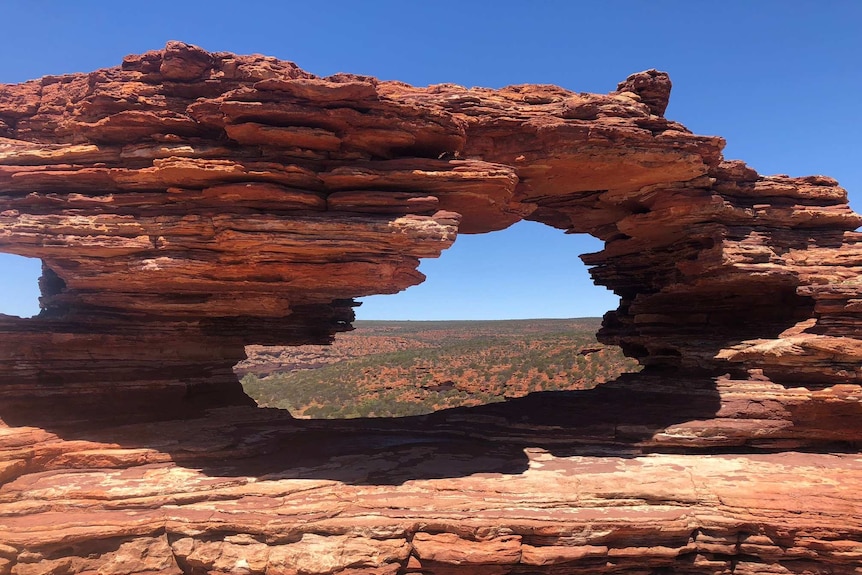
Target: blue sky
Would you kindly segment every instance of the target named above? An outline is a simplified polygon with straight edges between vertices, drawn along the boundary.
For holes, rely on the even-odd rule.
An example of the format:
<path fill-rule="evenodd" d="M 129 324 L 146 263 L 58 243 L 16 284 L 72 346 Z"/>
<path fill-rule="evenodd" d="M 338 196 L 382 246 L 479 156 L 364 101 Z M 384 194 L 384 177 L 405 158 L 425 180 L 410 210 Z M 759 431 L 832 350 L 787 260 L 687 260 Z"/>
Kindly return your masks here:
<path fill-rule="evenodd" d="M 82 72 L 120 64 L 123 55 L 161 48 L 171 38 L 193 43 L 212 51 L 268 54 L 292 61 L 319 76 L 344 71 L 424 85 L 443 82 L 492 87 L 523 83 L 552 83 L 575 91 L 608 92 L 630 73 L 654 67 L 669 72 L 675 85 L 666 117 L 683 122 L 696 133 L 721 135 L 727 139 L 726 157 L 744 159 L 761 173 L 826 174 L 836 177 L 850 192 L 853 209 L 862 210 L 862 165 L 859 140 L 862 129 L 862 2 L 854 0 L 809 1 L 777 0 L 703 2 L 687 0 L 434 1 L 220 2 L 151 1 L 126 3 L 86 1 L 2 0 L 3 32 L 0 37 L 0 83 L 14 83 L 48 74 Z M 420 269 L 429 276 L 427 282 L 397 295 L 368 298 L 357 314 L 362 319 L 455 319 L 598 316 L 617 305 L 615 296 L 593 285 L 576 255 L 601 249 L 597 241 L 524 222 L 502 232 L 480 236 L 462 236 L 439 260 L 425 260 Z M 36 309 L 38 264 L 26 266 L 0 256 L 0 312 L 30 316 Z"/>

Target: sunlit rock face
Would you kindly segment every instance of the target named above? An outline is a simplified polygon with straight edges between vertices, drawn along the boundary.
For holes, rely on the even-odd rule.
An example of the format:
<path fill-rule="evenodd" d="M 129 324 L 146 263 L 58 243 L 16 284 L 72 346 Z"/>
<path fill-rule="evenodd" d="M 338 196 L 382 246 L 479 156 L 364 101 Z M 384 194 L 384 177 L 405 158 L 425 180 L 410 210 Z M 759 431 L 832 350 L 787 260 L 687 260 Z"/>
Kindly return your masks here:
<path fill-rule="evenodd" d="M 446 85 L 421 88 L 349 74 L 320 78 L 275 58 L 214 53 L 173 41 L 164 50 L 128 57 L 116 68 L 0 87 L 0 250 L 43 260 L 41 316 L 0 320 L 0 573 L 243 573 L 852 573 L 862 559 L 862 459 L 856 454 L 862 435 L 862 235 L 844 190 L 829 177 L 762 176 L 740 161 L 724 161 L 720 137 L 698 136 L 663 116 L 672 83 L 655 69 L 630 76 L 608 95 L 581 94 L 539 84 L 493 90 Z M 325 343 L 351 325 L 355 297 L 396 292 L 422 281 L 418 258 L 438 256 L 461 233 L 493 233 L 523 218 L 602 239 L 604 250 L 583 256 L 595 280 L 621 296 L 620 308 L 607 314 L 599 338 L 641 361 L 645 370 L 589 391 L 534 396 L 498 405 L 393 421 L 300 422 L 253 405 L 231 371 L 247 344 Z"/>

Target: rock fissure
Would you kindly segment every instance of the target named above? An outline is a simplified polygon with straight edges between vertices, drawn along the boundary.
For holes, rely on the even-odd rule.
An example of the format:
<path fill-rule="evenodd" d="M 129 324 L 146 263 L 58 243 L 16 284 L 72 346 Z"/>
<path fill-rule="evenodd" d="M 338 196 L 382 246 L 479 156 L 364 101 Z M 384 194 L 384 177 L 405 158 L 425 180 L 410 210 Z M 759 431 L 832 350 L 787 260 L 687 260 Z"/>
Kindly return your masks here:
<path fill-rule="evenodd" d="M 862 339 L 862 217 L 850 210 L 845 189 L 826 176 L 762 176 L 742 162 L 724 160 L 722 138 L 696 135 L 664 116 L 672 85 L 666 74 L 654 70 L 633 74 L 608 95 L 580 94 L 552 86 L 524 85 L 495 90 L 446 84 L 421 88 L 344 73 L 322 79 L 276 58 L 215 53 L 173 41 L 165 49 L 126 57 L 121 67 L 0 87 L 0 251 L 43 259 L 41 314 L 32 319 L 0 318 L 0 574 L 114 572 L 315 574 L 488 573 L 851 573 L 862 560 L 862 511 L 855 495 L 862 489 Z M 310 423 L 254 406 L 231 371 L 248 345 L 326 344 L 351 325 L 355 297 L 399 291 L 422 281 L 419 258 L 436 257 L 462 234 L 494 232 L 523 219 L 600 238 L 604 249 L 583 256 L 595 281 L 621 296 L 620 307 L 606 314 L 598 337 L 637 359 L 645 368 L 588 391 L 538 394 L 498 404 L 397 420 Z"/>

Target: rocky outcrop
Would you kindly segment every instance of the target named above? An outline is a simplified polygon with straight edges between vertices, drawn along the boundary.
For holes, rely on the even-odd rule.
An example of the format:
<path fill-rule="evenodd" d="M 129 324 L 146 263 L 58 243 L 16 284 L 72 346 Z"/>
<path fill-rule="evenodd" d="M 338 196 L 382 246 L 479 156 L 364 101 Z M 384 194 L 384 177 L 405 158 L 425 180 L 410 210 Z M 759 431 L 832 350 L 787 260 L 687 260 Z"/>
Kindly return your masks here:
<path fill-rule="evenodd" d="M 32 319 L 2 318 L 0 336 L 0 573 L 166 572 L 245 573 L 854 573 L 861 557 L 859 510 L 862 371 L 862 235 L 843 189 L 829 177 L 762 176 L 741 162 L 723 160 L 721 138 L 698 136 L 663 116 L 671 88 L 667 75 L 653 70 L 633 75 L 609 95 L 576 94 L 553 86 L 517 86 L 496 90 L 445 85 L 422 88 L 347 74 L 319 78 L 277 59 L 210 52 L 171 42 L 164 50 L 126 58 L 118 68 L 0 87 L 0 250 L 43 259 L 41 315 Z M 595 280 L 621 295 L 620 308 L 607 314 L 599 337 L 644 364 L 644 371 L 586 392 L 534 396 L 502 404 L 397 421 L 298 422 L 281 412 L 255 409 L 231 371 L 247 344 L 325 343 L 350 326 L 355 296 L 395 292 L 420 282 L 419 258 L 436 256 L 462 233 L 493 232 L 524 218 L 604 240 L 603 251 L 583 256 Z"/>

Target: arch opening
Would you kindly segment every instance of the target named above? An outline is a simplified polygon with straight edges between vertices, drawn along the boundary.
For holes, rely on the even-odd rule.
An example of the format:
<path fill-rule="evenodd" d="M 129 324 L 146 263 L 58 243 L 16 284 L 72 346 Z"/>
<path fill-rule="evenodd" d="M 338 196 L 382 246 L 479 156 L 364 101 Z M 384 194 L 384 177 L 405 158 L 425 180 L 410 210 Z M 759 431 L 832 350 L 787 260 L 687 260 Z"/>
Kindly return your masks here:
<path fill-rule="evenodd" d="M 392 417 L 414 415 L 455 407 L 474 406 L 503 401 L 536 392 L 592 389 L 625 373 L 640 370 L 636 361 L 625 357 L 619 347 L 596 341 L 602 314 L 620 305 L 617 295 L 593 283 L 577 254 L 599 250 L 602 242 L 586 234 L 568 235 L 541 223 L 522 221 L 505 230 L 479 235 L 463 235 L 437 259 L 423 259 L 420 268 L 428 280 L 399 294 L 366 297 L 357 311 L 354 331 L 338 335 L 333 346 L 247 346 L 248 359 L 235 367 L 246 392 L 262 406 L 288 409 L 294 416 L 307 418 Z"/>
<path fill-rule="evenodd" d="M 43 271 L 43 265 L 40 259 L 11 254 L 0 253 L 0 298 L 0 314 L 22 318 L 28 318 L 36 316 L 40 313 L 40 284 Z"/>

